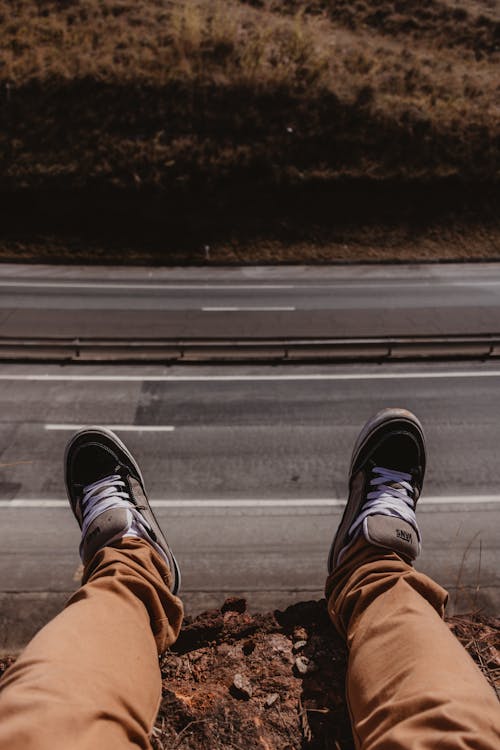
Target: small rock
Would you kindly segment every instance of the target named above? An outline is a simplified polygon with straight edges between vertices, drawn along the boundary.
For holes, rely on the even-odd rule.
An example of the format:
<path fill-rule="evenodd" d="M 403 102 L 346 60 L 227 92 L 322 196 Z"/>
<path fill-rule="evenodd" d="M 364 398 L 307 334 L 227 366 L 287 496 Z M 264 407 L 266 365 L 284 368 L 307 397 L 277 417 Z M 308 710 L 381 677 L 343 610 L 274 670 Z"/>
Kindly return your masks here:
<path fill-rule="evenodd" d="M 265 708 L 269 708 L 276 703 L 276 702 L 279 698 L 279 694 L 277 693 L 274 693 L 267 695 L 264 701 Z"/>
<path fill-rule="evenodd" d="M 304 675 L 311 672 L 316 671 L 317 667 L 315 663 L 311 660 L 304 656 L 298 656 L 295 660 L 294 665 L 296 669 L 299 674 Z"/>
<path fill-rule="evenodd" d="M 307 632 L 304 627 L 298 626 L 296 628 L 295 626 L 293 633 L 293 637 L 294 641 L 301 640 L 306 640 L 307 642 L 308 636 Z"/>
<path fill-rule="evenodd" d="M 247 699 L 251 698 L 253 693 L 252 687 L 249 679 L 245 676 L 239 673 L 236 673 L 233 679 L 233 687 L 238 696 Z"/>
<path fill-rule="evenodd" d="M 283 654 L 290 653 L 290 643 L 288 639 L 284 636 L 279 634 L 272 634 L 267 637 L 266 644 L 268 648 L 277 653 Z"/>
<path fill-rule="evenodd" d="M 307 641 L 305 640 L 299 640 L 301 641 L 296 641 L 293 645 L 292 649 L 294 653 L 296 653 L 300 651 L 307 645 Z"/>
<path fill-rule="evenodd" d="M 242 613 L 246 611 L 247 603 L 244 598 L 234 597 L 228 597 L 224 602 L 221 608 L 222 613 L 233 612 Z"/>
<path fill-rule="evenodd" d="M 305 675 L 308 671 L 308 667 L 309 661 L 306 657 L 300 656 L 298 657 L 297 657 L 294 664 L 296 669 L 299 673 L 300 674 Z"/>

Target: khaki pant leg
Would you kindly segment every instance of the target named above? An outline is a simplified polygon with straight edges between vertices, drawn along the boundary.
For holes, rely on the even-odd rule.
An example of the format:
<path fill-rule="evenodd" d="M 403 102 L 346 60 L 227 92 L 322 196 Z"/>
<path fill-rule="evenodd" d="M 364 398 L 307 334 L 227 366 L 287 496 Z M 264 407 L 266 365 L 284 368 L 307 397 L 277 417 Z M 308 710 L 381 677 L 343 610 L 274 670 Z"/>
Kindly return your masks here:
<path fill-rule="evenodd" d="M 485 678 L 442 619 L 447 598 L 446 592 L 426 576 L 416 571 L 393 552 L 374 547 L 359 540 L 327 582 L 328 609 L 333 623 L 346 640 L 349 652 L 346 690 L 356 746 L 365 750 L 498 750 L 500 746 L 500 704 Z"/>
<path fill-rule="evenodd" d="M 154 723 L 161 696 L 161 678 L 157 655 L 176 640 L 182 620 L 182 603 L 169 590 L 170 574 L 164 562 L 148 543 L 138 539 L 126 538 L 100 550 L 86 569 L 82 586 L 71 598 L 63 611 L 37 634 L 0 682 L 0 750 L 111 750 L 119 750 L 133 747 L 150 748 L 149 735 Z"/>

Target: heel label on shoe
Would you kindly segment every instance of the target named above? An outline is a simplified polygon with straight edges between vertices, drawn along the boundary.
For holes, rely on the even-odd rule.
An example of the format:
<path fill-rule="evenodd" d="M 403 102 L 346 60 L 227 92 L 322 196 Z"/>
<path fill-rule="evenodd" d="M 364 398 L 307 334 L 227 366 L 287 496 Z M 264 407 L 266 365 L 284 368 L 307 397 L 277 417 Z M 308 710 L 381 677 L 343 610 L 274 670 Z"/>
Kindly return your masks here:
<path fill-rule="evenodd" d="M 411 544 L 412 542 L 412 534 L 409 532 L 399 528 L 397 529 L 396 530 L 396 534 L 398 538 L 402 540 Z"/>
<path fill-rule="evenodd" d="M 366 540 L 373 545 L 391 549 L 408 559 L 412 560 L 419 556 L 420 550 L 420 541 L 418 532 L 410 525 L 398 518 L 388 515 L 378 514 L 364 518 L 363 527 L 363 534 Z"/>

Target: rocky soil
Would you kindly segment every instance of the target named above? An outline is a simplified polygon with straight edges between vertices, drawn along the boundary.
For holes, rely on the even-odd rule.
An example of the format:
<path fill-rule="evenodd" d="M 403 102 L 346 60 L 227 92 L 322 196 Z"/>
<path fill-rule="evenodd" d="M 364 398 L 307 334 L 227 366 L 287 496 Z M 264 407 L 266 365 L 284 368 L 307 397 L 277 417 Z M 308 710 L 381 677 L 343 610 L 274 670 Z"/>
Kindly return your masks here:
<path fill-rule="evenodd" d="M 186 619 L 178 641 L 162 658 L 163 697 L 152 739 L 154 750 L 244 750 L 258 748 L 264 750 L 352 750 L 354 746 L 344 694 L 346 651 L 329 620 L 324 600 L 305 602 L 289 607 L 286 611 L 263 614 L 249 614 L 244 599 L 228 599 L 221 608 Z M 449 618 L 448 625 L 466 648 L 494 687 L 500 690 L 500 620 L 477 615 Z M 0 675 L 14 659 L 5 657 L 0 663 Z"/>
<path fill-rule="evenodd" d="M 221 609 L 201 615 L 185 623 L 179 642 L 162 659 L 164 694 L 153 740 L 157 749 L 183 747 L 191 750 L 261 748 L 265 750 L 315 749 L 347 750 L 354 747 L 344 693 L 346 651 L 329 620 L 324 601 L 312 601 L 292 606 L 285 611 L 259 615 L 248 614 L 244 600 L 228 600 Z M 500 687 L 500 620 L 456 617 L 447 623 L 467 648 L 493 685 Z"/>

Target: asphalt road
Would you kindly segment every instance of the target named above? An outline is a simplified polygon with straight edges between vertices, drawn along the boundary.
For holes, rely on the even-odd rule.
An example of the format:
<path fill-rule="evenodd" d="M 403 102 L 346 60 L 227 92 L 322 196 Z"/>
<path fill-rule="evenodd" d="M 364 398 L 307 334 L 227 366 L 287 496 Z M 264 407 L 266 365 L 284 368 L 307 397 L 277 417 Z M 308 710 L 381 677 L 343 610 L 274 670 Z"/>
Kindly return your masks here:
<path fill-rule="evenodd" d="M 408 266 L 359 266 L 211 268 L 174 269 L 128 268 L 93 268 L 16 265 L 0 265 L 0 336 L 29 337 L 33 336 L 174 337 L 255 337 L 348 336 L 474 333 L 498 333 L 500 329 L 500 266 L 496 264 Z"/>
<path fill-rule="evenodd" d="M 371 414 L 385 405 L 404 405 L 414 410 L 423 422 L 428 438 L 429 466 L 419 514 L 425 549 L 418 565 L 450 590 L 452 605 L 463 611 L 479 606 L 497 614 L 500 608 L 499 552 L 500 502 L 498 483 L 500 440 L 500 369 L 488 364 L 426 366 L 405 365 L 309 368 L 111 368 L 3 366 L 0 371 L 0 603 L 5 633 L 17 628 L 18 638 L 29 637 L 31 628 L 51 615 L 77 583 L 79 529 L 66 505 L 62 477 L 62 457 L 65 443 L 74 429 L 83 424 L 98 423 L 112 426 L 137 455 L 158 514 L 182 566 L 184 598 L 190 612 L 220 603 L 227 594 L 246 594 L 253 609 L 265 609 L 321 595 L 328 547 L 341 514 L 350 449 L 359 429 Z M 38 613 L 19 630 L 19 613 Z M 12 647 L 12 642 L 0 640 L 0 649 Z"/>

